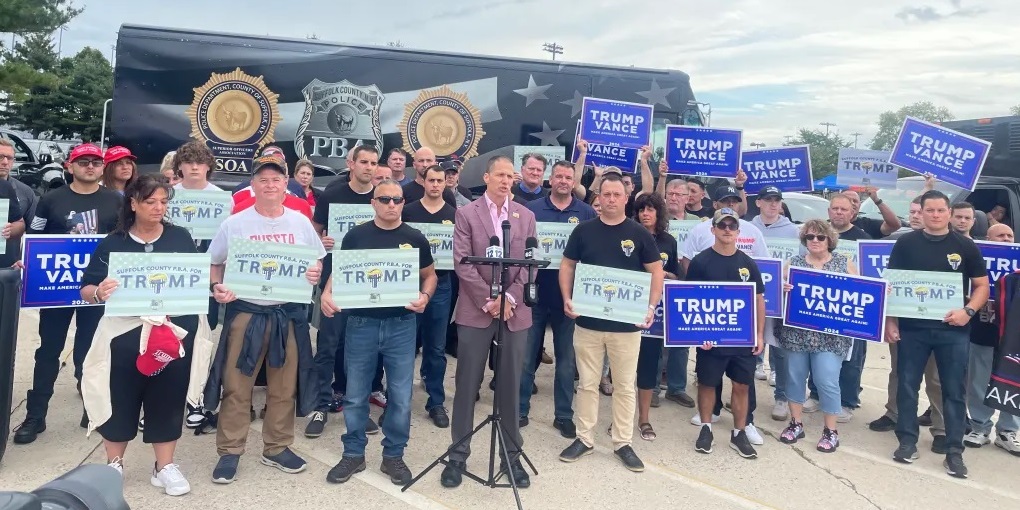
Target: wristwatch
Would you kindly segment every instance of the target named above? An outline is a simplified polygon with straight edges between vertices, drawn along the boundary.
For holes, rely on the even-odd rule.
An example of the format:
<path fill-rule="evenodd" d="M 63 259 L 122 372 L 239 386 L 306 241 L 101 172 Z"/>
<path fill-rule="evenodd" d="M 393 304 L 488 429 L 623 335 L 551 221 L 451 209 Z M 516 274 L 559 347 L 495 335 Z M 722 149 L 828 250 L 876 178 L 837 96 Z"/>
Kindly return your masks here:
<path fill-rule="evenodd" d="M 973 317 L 976 313 L 976 311 L 968 306 L 965 306 L 964 309 L 967 314 L 969 317 Z"/>
<path fill-rule="evenodd" d="M 98 291 L 99 287 L 97 285 L 96 287 L 93 294 L 93 299 L 94 303 L 99 304 L 101 304 L 105 302 L 99 298 L 98 295 Z"/>
<path fill-rule="evenodd" d="M 221 282 L 215 281 L 217 282 L 211 282 L 210 285 L 210 292 L 215 292 L 215 286 L 223 282 Z"/>

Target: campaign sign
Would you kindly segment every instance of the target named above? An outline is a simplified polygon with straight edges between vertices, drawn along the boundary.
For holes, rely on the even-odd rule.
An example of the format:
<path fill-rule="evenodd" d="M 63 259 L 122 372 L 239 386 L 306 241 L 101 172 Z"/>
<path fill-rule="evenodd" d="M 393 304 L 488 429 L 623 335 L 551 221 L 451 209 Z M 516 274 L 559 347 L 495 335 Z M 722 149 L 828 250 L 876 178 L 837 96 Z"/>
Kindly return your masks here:
<path fill-rule="evenodd" d="M 1020 245 L 1010 243 L 1006 243 L 986 241 L 975 241 L 984 258 L 990 285 L 990 299 L 994 300 L 996 296 L 996 283 L 1003 275 L 1015 272 L 1020 271 Z"/>
<path fill-rule="evenodd" d="M 652 324 L 649 328 L 641 331 L 641 336 L 655 338 L 663 338 L 663 321 L 664 309 L 663 302 L 661 299 L 659 303 L 656 307 Z M 667 283 L 672 281 L 674 280 L 667 280 Z"/>
<path fill-rule="evenodd" d="M 231 193 L 227 191 L 209 190 L 191 190 L 175 189 L 173 195 L 167 206 L 166 218 L 169 222 L 187 229 L 194 240 L 206 240 L 213 239 L 221 224 L 231 213 L 233 204 Z"/>
<path fill-rule="evenodd" d="M 862 276 L 874 278 L 883 278 L 895 240 L 858 240 L 858 264 L 859 272 Z"/>
<path fill-rule="evenodd" d="M 700 220 L 670 220 L 668 232 L 676 239 L 678 247 L 678 252 L 681 258 L 685 256 L 682 248 L 686 242 L 691 230 L 702 221 Z"/>
<path fill-rule="evenodd" d="M 752 283 L 728 283 L 670 282 L 665 285 L 664 346 L 669 347 L 698 347 L 709 341 L 714 347 L 755 347 L 757 331 L 756 302 L 756 285 Z"/>
<path fill-rule="evenodd" d="M 10 203 L 9 199 L 0 199 L 0 230 L 8 223 L 9 207 Z M 0 255 L 6 254 L 6 242 L 0 239 Z"/>
<path fill-rule="evenodd" d="M 773 237 L 766 240 L 768 250 L 772 258 L 785 261 L 800 254 L 803 248 L 798 238 L 777 238 Z"/>
<path fill-rule="evenodd" d="M 623 171 L 632 173 L 636 171 L 640 155 L 640 148 L 623 147 L 612 145 L 596 143 L 587 141 L 586 164 L 602 167 L 611 166 L 615 166 L 619 168 Z M 576 142 L 571 157 L 571 162 L 578 162 L 580 155 Z M 577 132 L 580 133 L 581 126 L 581 122 L 577 121 Z"/>
<path fill-rule="evenodd" d="M 905 318 L 942 321 L 948 312 L 964 307 L 964 290 L 960 273 L 905 270 L 901 269 L 886 269 L 884 275 L 891 288 L 891 292 L 888 298 L 888 307 L 887 312 L 889 316 Z"/>
<path fill-rule="evenodd" d="M 454 270 L 453 241 L 454 223 L 425 223 L 407 222 L 408 225 L 418 230 L 425 236 L 429 243 L 436 270 Z"/>
<path fill-rule="evenodd" d="M 318 251 L 311 246 L 259 242 L 241 238 L 232 238 L 229 243 L 224 275 L 224 285 L 240 299 L 264 301 L 289 302 L 307 304 L 311 301 L 313 289 L 306 276 L 307 269 L 318 261 Z"/>
<path fill-rule="evenodd" d="M 420 283 L 420 254 L 418 249 L 368 249 L 364 250 L 336 250 L 333 255 L 332 291 L 335 304 L 343 309 L 397 307 L 402 308 L 419 299 Z"/>
<path fill-rule="evenodd" d="M 105 315 L 134 317 L 152 315 L 158 316 L 204 314 L 208 313 L 210 280 L 210 255 L 203 253 L 135 253 L 115 252 L 110 254 L 108 276 L 117 280 L 119 285 L 107 301 Z"/>
<path fill-rule="evenodd" d="M 794 287 L 787 293 L 784 324 L 796 328 L 855 338 L 875 342 L 883 342 L 886 306 L 887 283 L 879 279 L 847 275 L 804 268 L 790 267 L 788 283 Z"/>
<path fill-rule="evenodd" d="M 991 147 L 991 143 L 956 131 L 911 117 L 906 117 L 898 138 L 893 148 L 888 162 L 923 175 L 931 174 L 938 180 L 973 191 Z"/>
<path fill-rule="evenodd" d="M 743 152 L 741 162 L 744 171 L 748 179 L 745 185 L 745 191 L 747 195 L 756 195 L 764 186 L 774 185 L 784 192 L 810 192 L 814 190 L 814 185 L 811 169 L 809 145 L 802 145 L 768 149 L 753 150 Z"/>
<path fill-rule="evenodd" d="M 651 273 L 625 270 L 614 268 L 578 263 L 576 266 L 572 298 L 574 312 L 583 316 L 630 324 L 643 324 L 648 310 L 651 281 Z"/>
<path fill-rule="evenodd" d="M 82 277 L 98 244 L 106 235 L 50 235 L 26 234 L 23 238 L 23 262 L 26 266 L 23 275 L 21 302 L 21 308 L 26 309 L 33 308 L 97 306 L 81 298 L 80 291 Z"/>
<path fill-rule="evenodd" d="M 639 148 L 650 144 L 653 119 L 653 106 L 649 105 L 587 97 L 582 100 L 581 124 L 580 137 L 586 141 L 622 147 Z"/>
<path fill-rule="evenodd" d="M 578 223 L 546 222 L 536 222 L 536 231 L 538 243 L 538 247 L 536 259 L 551 261 L 548 266 L 539 270 L 559 270 L 563 252 L 570 235 Z"/>
<path fill-rule="evenodd" d="M 373 207 L 369 204 L 339 204 L 333 203 L 329 205 L 329 218 L 326 228 L 327 234 L 334 239 L 334 250 L 339 250 L 342 244 L 342 241 L 347 232 L 353 227 L 372 220 L 375 214 Z"/>
<path fill-rule="evenodd" d="M 847 240 L 839 240 L 833 253 L 838 253 L 843 255 L 847 258 L 850 265 L 858 265 L 859 253 L 858 241 L 854 240 Z"/>
<path fill-rule="evenodd" d="M 766 317 L 781 318 L 783 317 L 783 260 L 774 258 L 761 258 L 755 257 L 754 259 L 761 273 L 765 289 L 764 295 L 765 305 Z"/>
<path fill-rule="evenodd" d="M 676 174 L 725 178 L 733 178 L 740 168 L 742 130 L 736 130 L 690 126 L 666 125 L 666 136 L 665 159 L 670 173 Z"/>
<path fill-rule="evenodd" d="M 836 184 L 853 187 L 876 187 L 882 189 L 896 189 L 897 185 L 898 171 L 897 167 L 889 162 L 890 151 L 880 151 L 850 148 L 839 148 L 836 180 Z"/>
<path fill-rule="evenodd" d="M 528 154 L 539 154 L 546 158 L 546 163 L 542 180 L 550 180 L 553 165 L 558 162 L 564 160 L 566 148 L 562 146 L 523 146 L 519 145 L 513 147 L 513 161 L 515 166 L 523 167 L 523 157 Z"/>

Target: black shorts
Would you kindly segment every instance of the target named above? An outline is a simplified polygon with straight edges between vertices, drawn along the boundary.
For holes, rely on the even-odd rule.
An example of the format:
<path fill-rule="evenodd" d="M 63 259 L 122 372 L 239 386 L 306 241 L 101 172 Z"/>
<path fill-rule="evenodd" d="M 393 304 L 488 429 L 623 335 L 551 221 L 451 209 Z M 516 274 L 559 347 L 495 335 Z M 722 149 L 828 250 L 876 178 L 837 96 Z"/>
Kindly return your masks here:
<path fill-rule="evenodd" d="M 657 389 L 660 381 L 659 364 L 663 348 L 663 339 L 650 337 L 642 336 L 638 360 L 636 384 L 639 390 L 652 390 Z"/>
<path fill-rule="evenodd" d="M 747 385 L 754 384 L 754 373 L 756 366 L 756 358 L 752 355 L 741 355 L 721 354 L 698 349 L 696 357 L 696 373 L 699 384 L 714 387 L 722 385 L 724 375 L 728 377 L 732 382 Z"/>

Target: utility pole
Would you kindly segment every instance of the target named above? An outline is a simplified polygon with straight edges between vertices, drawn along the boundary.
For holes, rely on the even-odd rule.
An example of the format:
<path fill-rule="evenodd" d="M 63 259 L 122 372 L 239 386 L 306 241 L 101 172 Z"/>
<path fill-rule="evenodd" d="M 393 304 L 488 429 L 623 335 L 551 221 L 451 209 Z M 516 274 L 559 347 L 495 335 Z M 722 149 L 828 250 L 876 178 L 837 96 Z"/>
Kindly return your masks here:
<path fill-rule="evenodd" d="M 852 135 L 850 136 L 854 136 L 854 148 L 856 149 L 858 145 L 858 137 L 863 133 L 857 132 L 855 132 L 850 134 Z"/>
<path fill-rule="evenodd" d="M 114 61 L 115 55 L 116 45 L 111 44 L 110 46 L 111 50 L 110 63 L 112 69 L 114 66 Z"/>
<path fill-rule="evenodd" d="M 826 127 L 826 131 L 825 133 L 827 137 L 829 134 L 829 128 L 831 127 L 835 127 L 838 125 L 837 124 L 829 122 L 821 122 L 823 123 L 818 124 Z"/>
<path fill-rule="evenodd" d="M 58 59 L 62 57 L 62 36 L 64 31 L 68 30 L 67 25 L 63 25 L 58 28 L 59 33 L 58 36 Z"/>
<path fill-rule="evenodd" d="M 543 43 L 543 51 L 550 53 L 552 56 L 552 60 L 556 60 L 556 54 L 563 54 L 564 47 L 554 42 L 552 43 Z"/>
<path fill-rule="evenodd" d="M 791 135 L 784 135 L 785 143 L 787 145 L 789 145 L 791 142 L 793 138 L 793 136 Z"/>
<path fill-rule="evenodd" d="M 765 143 L 759 142 L 753 142 L 749 144 L 751 146 L 759 149 L 765 147 L 766 145 Z"/>

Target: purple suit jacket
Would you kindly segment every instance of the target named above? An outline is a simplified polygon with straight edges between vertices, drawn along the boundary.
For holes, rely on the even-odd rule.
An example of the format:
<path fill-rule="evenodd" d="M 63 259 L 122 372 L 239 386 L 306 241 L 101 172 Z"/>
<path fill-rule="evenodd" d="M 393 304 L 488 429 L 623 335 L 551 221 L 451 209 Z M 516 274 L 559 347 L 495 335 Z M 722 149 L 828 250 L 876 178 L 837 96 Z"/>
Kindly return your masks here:
<path fill-rule="evenodd" d="M 489 211 L 483 197 L 457 210 L 453 242 L 453 248 L 456 274 L 459 280 L 459 291 L 455 322 L 460 325 L 478 328 L 490 327 L 493 317 L 481 310 L 489 299 L 492 276 L 492 266 L 478 266 L 458 263 L 464 256 L 484 256 L 491 237 L 495 235 Z M 536 236 L 536 227 L 534 213 L 510 199 L 508 214 L 510 225 L 510 253 L 504 256 L 519 259 L 524 258 L 526 238 Z M 523 302 L 523 287 L 527 280 L 527 271 L 518 267 L 511 267 L 508 272 L 508 282 L 507 291 L 517 305 L 513 316 L 508 322 L 509 330 L 515 332 L 529 328 L 532 324 L 532 312 Z"/>

